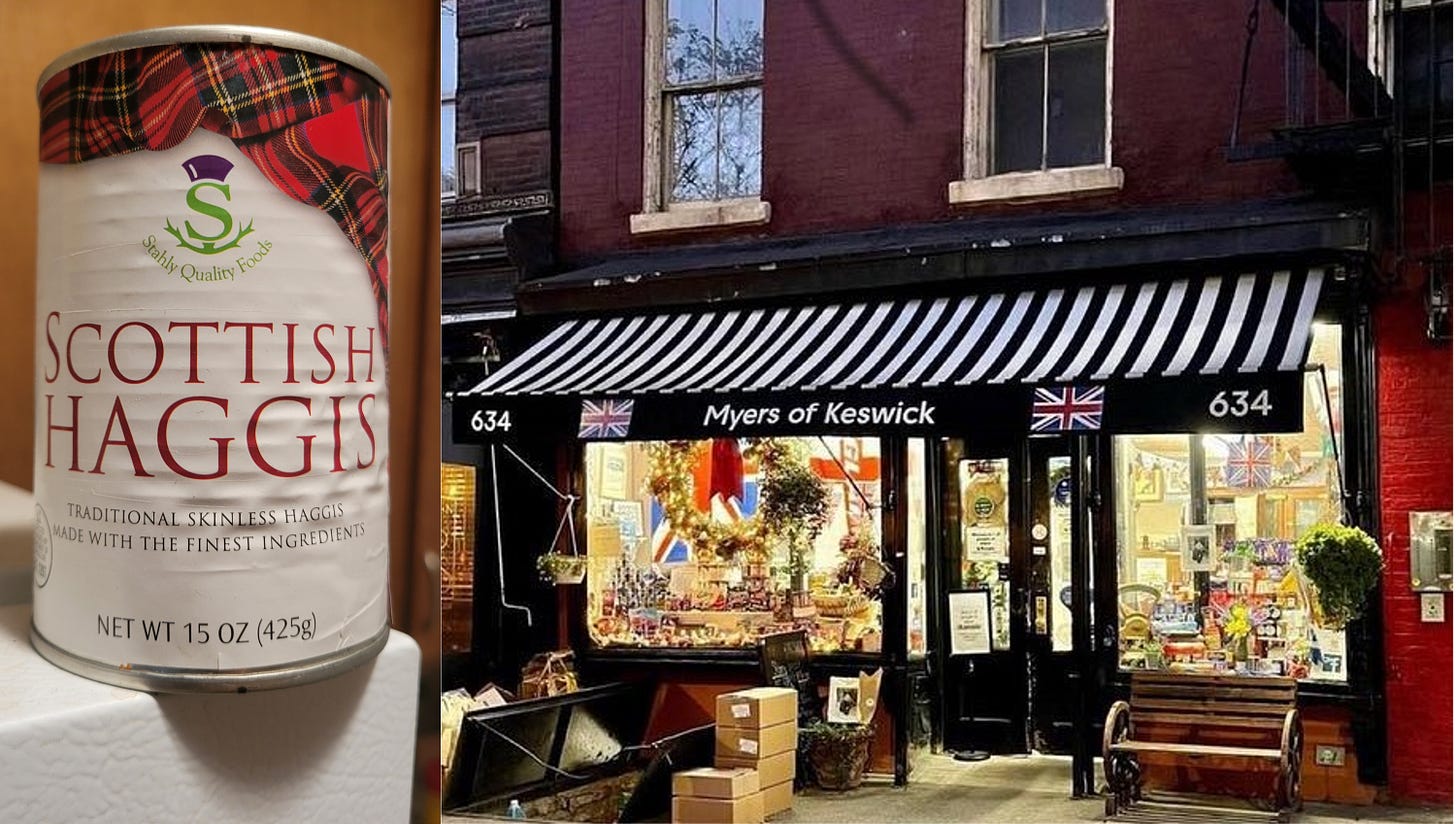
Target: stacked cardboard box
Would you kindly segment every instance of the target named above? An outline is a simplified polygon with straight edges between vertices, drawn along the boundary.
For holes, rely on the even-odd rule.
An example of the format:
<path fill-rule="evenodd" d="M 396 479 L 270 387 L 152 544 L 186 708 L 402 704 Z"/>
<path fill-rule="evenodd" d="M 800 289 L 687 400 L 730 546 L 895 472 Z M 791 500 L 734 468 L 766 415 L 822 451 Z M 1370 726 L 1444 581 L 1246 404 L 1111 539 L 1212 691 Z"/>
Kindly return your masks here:
<path fill-rule="evenodd" d="M 764 816 L 770 816 L 792 808 L 797 746 L 797 719 L 798 695 L 792 688 L 762 687 L 722 694 L 716 700 L 716 726 L 715 763 L 719 768 L 745 767 L 756 769 Z"/>
<path fill-rule="evenodd" d="M 749 768 L 701 768 L 677 773 L 673 776 L 672 822 L 676 824 L 762 824 L 764 817 L 763 799 L 760 792 L 757 772 Z"/>

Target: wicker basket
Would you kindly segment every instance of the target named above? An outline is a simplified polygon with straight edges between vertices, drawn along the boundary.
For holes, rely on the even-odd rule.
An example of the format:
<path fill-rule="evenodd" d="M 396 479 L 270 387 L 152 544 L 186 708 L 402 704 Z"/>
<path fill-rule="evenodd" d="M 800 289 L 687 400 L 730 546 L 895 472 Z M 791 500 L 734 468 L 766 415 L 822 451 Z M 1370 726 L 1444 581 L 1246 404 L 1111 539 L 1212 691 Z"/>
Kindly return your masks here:
<path fill-rule="evenodd" d="M 813 726 L 801 731 L 809 762 L 815 782 L 820 788 L 837 791 L 855 789 L 861 785 L 875 732 L 872 727 L 866 725 L 841 727 Z"/>

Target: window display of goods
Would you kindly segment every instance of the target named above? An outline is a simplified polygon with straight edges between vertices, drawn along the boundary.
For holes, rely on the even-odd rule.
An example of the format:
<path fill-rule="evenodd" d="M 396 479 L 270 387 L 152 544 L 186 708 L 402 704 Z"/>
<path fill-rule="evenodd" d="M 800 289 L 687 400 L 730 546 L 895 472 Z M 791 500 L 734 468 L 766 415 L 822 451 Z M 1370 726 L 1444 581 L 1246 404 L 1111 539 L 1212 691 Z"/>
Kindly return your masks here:
<path fill-rule="evenodd" d="M 752 647 L 765 634 L 804 629 L 815 652 L 878 651 L 882 643 L 882 620 L 877 598 L 895 583 L 880 558 L 878 442 L 871 438 L 800 438 L 606 444 L 590 444 L 586 451 L 589 531 L 586 558 L 587 624 L 591 641 L 598 646 L 684 648 Z"/>

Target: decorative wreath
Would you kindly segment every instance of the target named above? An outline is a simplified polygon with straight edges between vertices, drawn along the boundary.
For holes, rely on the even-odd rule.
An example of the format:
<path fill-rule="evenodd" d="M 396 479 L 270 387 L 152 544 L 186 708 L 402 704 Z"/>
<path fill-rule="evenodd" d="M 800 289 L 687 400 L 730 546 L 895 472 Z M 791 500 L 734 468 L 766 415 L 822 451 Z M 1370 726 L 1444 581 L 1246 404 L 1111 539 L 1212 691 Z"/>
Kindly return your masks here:
<path fill-rule="evenodd" d="M 708 444 L 702 441 L 663 441 L 648 445 L 649 468 L 647 487 L 660 503 L 664 514 L 676 533 L 688 542 L 700 563 L 734 559 L 741 551 L 767 558 L 769 542 L 775 537 L 774 529 L 758 514 L 726 522 L 713 518 L 695 506 L 693 467 Z M 764 438 L 747 440 L 742 456 L 758 461 L 761 476 L 769 475 L 778 464 L 790 459 L 790 445 L 782 439 Z"/>

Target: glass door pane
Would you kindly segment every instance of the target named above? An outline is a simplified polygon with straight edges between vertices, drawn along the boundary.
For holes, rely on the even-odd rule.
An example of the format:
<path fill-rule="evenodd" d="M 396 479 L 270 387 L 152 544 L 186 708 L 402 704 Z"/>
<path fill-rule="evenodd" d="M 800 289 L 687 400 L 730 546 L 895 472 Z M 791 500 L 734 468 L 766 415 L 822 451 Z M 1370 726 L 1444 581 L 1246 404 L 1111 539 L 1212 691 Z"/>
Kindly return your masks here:
<path fill-rule="evenodd" d="M 1052 652 L 1069 652 L 1073 650 L 1071 601 L 1072 559 L 1071 458 L 1064 456 L 1048 458 L 1047 464 L 1049 527 L 1048 544 L 1052 599 L 1051 616 Z"/>
<path fill-rule="evenodd" d="M 1004 459 L 961 460 L 958 466 L 961 536 L 960 583 L 962 589 L 988 589 L 991 600 L 992 648 L 996 650 L 1011 649 L 1010 527 L 1008 498 L 1009 492 L 1009 462 Z"/>

